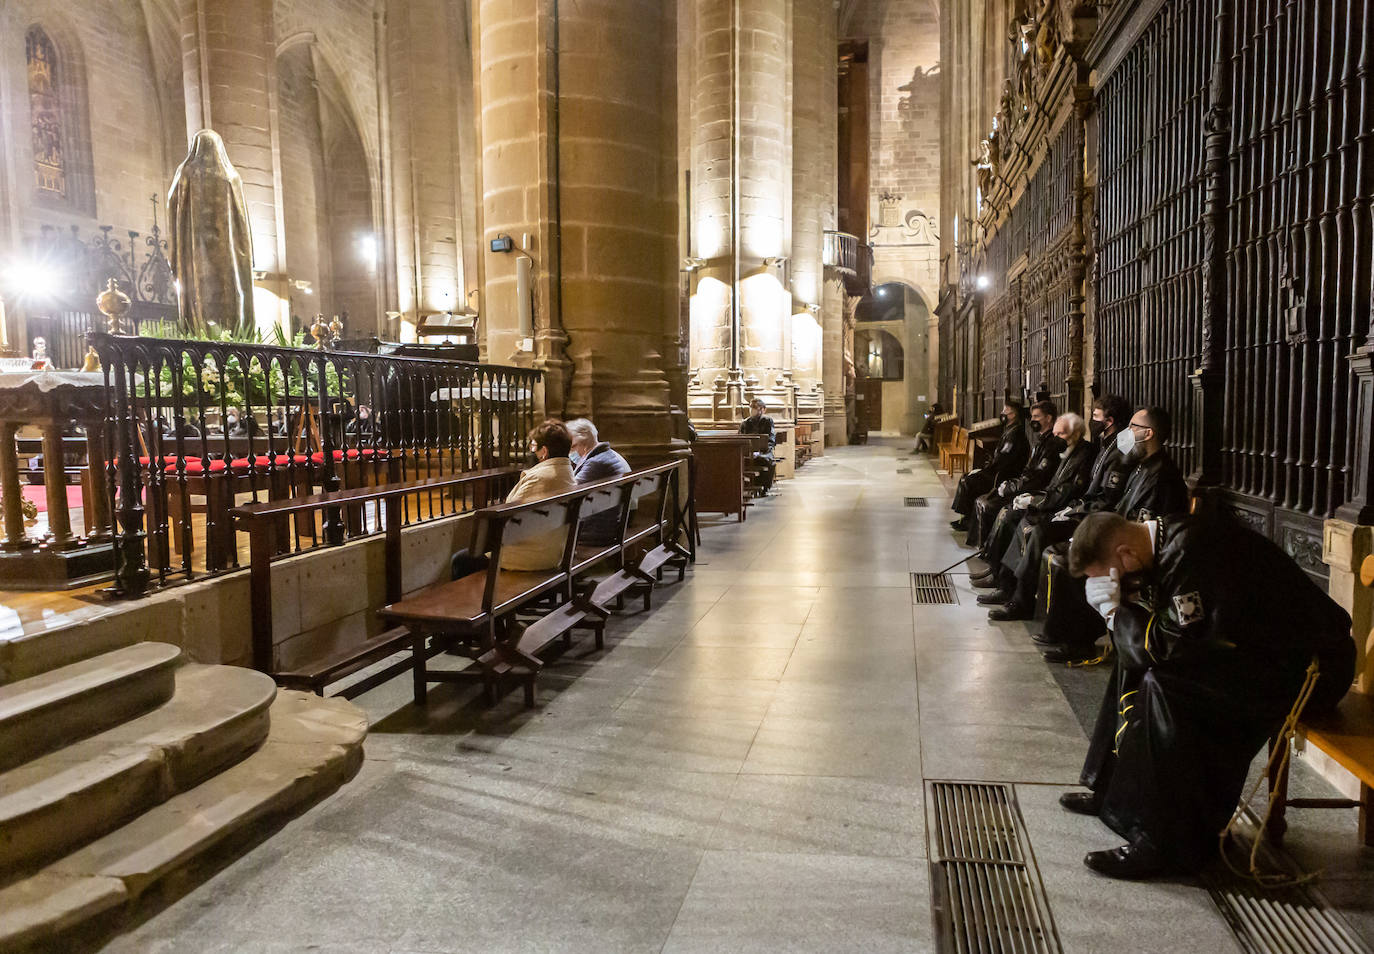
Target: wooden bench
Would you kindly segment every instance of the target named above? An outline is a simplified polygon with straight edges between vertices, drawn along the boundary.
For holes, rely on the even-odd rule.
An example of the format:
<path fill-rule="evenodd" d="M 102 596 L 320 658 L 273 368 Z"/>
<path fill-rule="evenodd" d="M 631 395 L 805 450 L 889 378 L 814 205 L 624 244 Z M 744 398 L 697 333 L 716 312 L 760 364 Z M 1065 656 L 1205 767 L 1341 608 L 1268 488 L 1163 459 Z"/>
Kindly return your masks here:
<path fill-rule="evenodd" d="M 415 703 L 425 704 L 429 682 L 482 681 L 489 702 L 495 702 L 504 676 L 517 676 L 524 685 L 526 705 L 533 706 L 535 681 L 544 664 L 538 655 L 550 642 L 590 619 L 601 647 L 601 627 L 609 613 L 605 604 L 639 581 L 654 582 L 652 574 L 676 553 L 685 553 L 676 544 L 676 522 L 667 518 L 671 511 L 669 489 L 683 462 L 674 460 L 541 500 L 483 508 L 476 513 L 470 553 L 489 555 L 487 568 L 383 606 L 379 614 L 387 624 L 410 631 Z M 565 535 L 559 565 L 549 570 L 521 571 L 500 568 L 502 547 L 561 532 Z M 618 512 L 618 538 L 610 545 L 578 548 L 578 527 L 583 519 L 613 509 Z M 470 657 L 475 664 L 463 670 L 433 670 L 426 663 L 433 652 L 425 646 L 428 636 L 439 646 Z M 644 526 L 630 527 L 634 503 L 656 490 L 660 495 L 655 517 Z M 573 587 L 579 577 L 609 560 L 617 561 L 615 572 L 580 595 Z M 633 556 L 645 541 L 658 543 L 641 557 Z"/>
<path fill-rule="evenodd" d="M 1310 745 L 1324 753 L 1358 780 L 1360 787 L 1359 798 L 1287 798 L 1288 773 L 1285 767 L 1271 773 L 1270 784 L 1278 793 L 1268 829 L 1275 843 L 1280 843 L 1287 829 L 1286 808 L 1358 808 L 1358 835 L 1361 845 L 1374 848 L 1374 696 L 1351 690 L 1340 703 L 1337 712 L 1324 718 L 1304 720 L 1299 724 L 1298 733 Z M 1361 580 L 1364 586 L 1374 586 L 1374 555 L 1365 557 L 1361 567 Z M 1270 740 L 1271 755 L 1276 741 Z"/>
<path fill-rule="evenodd" d="M 340 515 L 347 520 L 350 511 L 357 514 L 369 503 L 383 507 L 385 590 L 388 602 L 402 597 L 402 557 L 401 536 L 403 509 L 408 498 L 436 492 L 472 491 L 479 504 L 503 494 L 519 475 L 519 467 L 506 466 L 405 482 L 383 484 L 239 506 L 231 511 L 240 528 L 250 535 L 250 585 L 253 667 L 272 676 L 280 686 L 323 694 L 325 687 L 411 645 L 415 637 L 403 628 L 389 629 L 357 644 L 343 647 L 322 657 L 299 660 L 281 660 L 273 641 L 271 558 L 283 552 L 281 535 L 288 519 L 314 518 L 315 512 Z M 350 687 L 344 695 L 355 695 L 411 666 L 407 661 Z"/>

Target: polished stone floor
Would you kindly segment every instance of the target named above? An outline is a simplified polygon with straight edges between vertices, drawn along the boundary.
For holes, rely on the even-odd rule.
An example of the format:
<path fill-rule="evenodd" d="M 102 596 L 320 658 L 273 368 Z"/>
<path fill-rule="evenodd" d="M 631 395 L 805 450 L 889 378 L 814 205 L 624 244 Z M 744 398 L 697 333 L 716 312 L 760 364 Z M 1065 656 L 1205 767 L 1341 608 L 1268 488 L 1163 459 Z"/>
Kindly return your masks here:
<path fill-rule="evenodd" d="M 925 778 L 1013 781 L 1066 952 L 1239 951 L 1204 889 L 1185 881 L 1122 885 L 1096 877 L 1080 864 L 1083 853 L 1119 841 L 1094 820 L 1064 814 L 1055 799 L 1077 776 L 1100 671 L 1050 669 L 1032 648 L 1026 624 L 991 625 L 961 575 L 958 606 L 912 606 L 908 572 L 940 569 L 965 554 L 947 529 L 949 482 L 894 444 L 834 449 L 751 510 L 747 523 L 707 522 L 701 561 L 685 583 L 662 590 L 652 613 L 615 619 L 603 654 L 583 640 L 544 673 L 537 709 L 523 710 L 518 691 L 492 711 L 453 686 L 434 689 L 427 713 L 410 706 L 408 680 L 399 679 L 359 699 L 374 720 L 362 773 L 342 790 L 107 947 L 116 952 L 748 952 L 932 951 L 922 791 Z M 1331 812 L 1300 845 L 1348 875 L 1351 910 L 1369 909 L 1369 854 L 1353 850 L 1353 813 Z M 931 497 L 929 509 L 905 508 L 903 496 Z"/>

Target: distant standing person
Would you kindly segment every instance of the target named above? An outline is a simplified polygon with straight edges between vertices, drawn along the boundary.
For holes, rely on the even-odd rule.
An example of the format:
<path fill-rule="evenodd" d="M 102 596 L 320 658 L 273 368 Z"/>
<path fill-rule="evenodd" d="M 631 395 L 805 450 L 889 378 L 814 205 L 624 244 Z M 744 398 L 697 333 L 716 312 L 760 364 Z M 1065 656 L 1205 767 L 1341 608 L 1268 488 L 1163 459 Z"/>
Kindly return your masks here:
<path fill-rule="evenodd" d="M 753 459 L 762 468 L 760 478 L 760 492 L 767 495 L 775 478 L 775 462 L 773 458 L 776 437 L 773 419 L 765 415 L 766 405 L 762 399 L 754 398 L 750 403 L 751 414 L 739 425 L 739 434 L 768 435 L 767 452 L 754 452 Z"/>

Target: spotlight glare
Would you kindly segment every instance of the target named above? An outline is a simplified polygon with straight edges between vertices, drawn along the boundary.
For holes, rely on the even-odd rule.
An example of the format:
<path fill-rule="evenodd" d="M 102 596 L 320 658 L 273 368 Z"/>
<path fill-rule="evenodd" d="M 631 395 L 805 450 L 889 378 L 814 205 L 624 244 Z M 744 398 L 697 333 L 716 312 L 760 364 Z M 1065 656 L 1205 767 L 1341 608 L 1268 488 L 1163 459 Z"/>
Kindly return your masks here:
<path fill-rule="evenodd" d="M 980 289 L 985 290 L 991 286 L 991 278 L 986 274 L 980 274 L 976 280 L 976 286 Z"/>

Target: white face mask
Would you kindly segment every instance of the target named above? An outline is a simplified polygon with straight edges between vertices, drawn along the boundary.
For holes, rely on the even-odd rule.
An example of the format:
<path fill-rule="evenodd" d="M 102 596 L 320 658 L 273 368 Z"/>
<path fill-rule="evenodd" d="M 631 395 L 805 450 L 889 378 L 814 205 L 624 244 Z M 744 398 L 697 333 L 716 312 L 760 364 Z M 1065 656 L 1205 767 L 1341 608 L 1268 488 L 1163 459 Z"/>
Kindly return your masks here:
<path fill-rule="evenodd" d="M 1135 434 L 1133 429 L 1128 427 L 1117 434 L 1116 440 L 1118 448 L 1122 455 L 1128 457 L 1132 455 L 1136 448 L 1137 444 Z"/>
<path fill-rule="evenodd" d="M 575 451 L 570 451 L 569 456 L 571 464 L 575 467 L 583 460 L 582 455 Z"/>

